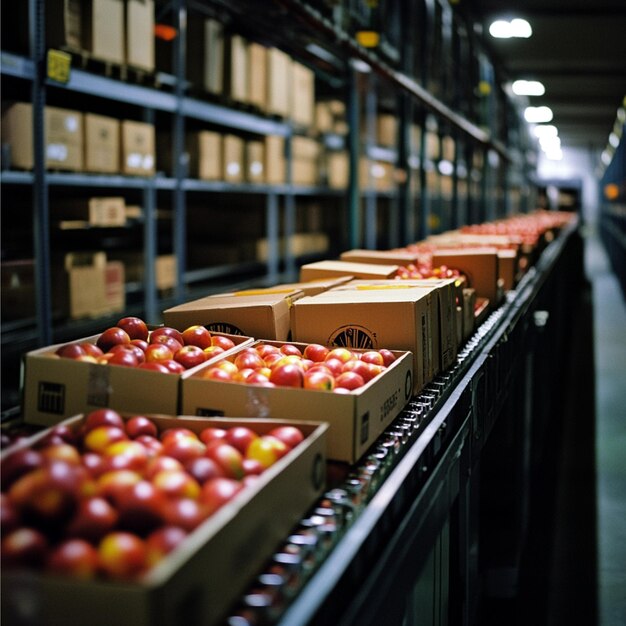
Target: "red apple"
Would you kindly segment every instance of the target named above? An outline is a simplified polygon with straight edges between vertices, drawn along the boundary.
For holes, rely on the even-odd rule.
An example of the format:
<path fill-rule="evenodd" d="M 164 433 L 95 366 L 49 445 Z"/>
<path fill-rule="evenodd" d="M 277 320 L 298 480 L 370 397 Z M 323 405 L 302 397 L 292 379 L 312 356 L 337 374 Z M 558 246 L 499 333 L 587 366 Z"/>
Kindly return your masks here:
<path fill-rule="evenodd" d="M 179 461 L 184 465 L 190 459 L 202 456 L 205 453 L 206 445 L 196 438 L 187 437 L 171 438 L 163 441 L 163 455 L 174 458 Z"/>
<path fill-rule="evenodd" d="M 103 452 L 105 459 L 105 466 L 107 470 L 122 469 L 127 469 L 140 472 L 145 468 L 148 460 L 148 452 L 145 446 L 135 440 L 122 440 L 113 443 L 106 447 Z"/>
<path fill-rule="evenodd" d="M 141 481 L 142 477 L 140 473 L 135 471 L 124 469 L 119 470 L 113 470 L 104 472 L 97 480 L 97 495 L 108 499 L 109 501 L 114 502 L 120 492 L 125 491 L 128 487 Z"/>
<path fill-rule="evenodd" d="M 19 513 L 15 505 L 10 500 L 7 494 L 4 493 L 0 493 L 0 534 L 3 536 L 14 530 L 18 527 L 20 519 Z"/>
<path fill-rule="evenodd" d="M 211 442 L 217 439 L 223 439 L 226 435 L 226 429 L 214 427 L 205 427 L 199 434 L 199 439 L 207 445 Z"/>
<path fill-rule="evenodd" d="M 184 470 L 166 470 L 159 472 L 152 477 L 152 483 L 158 491 L 168 497 L 182 497 L 186 498 L 197 499 L 200 493 L 200 485 L 194 478 Z"/>
<path fill-rule="evenodd" d="M 167 429 L 162 432 L 160 438 L 162 443 L 165 444 L 172 439 L 182 439 L 186 438 L 195 439 L 199 439 L 198 435 L 190 429 L 182 427 L 173 427 Z"/>
<path fill-rule="evenodd" d="M 47 560 L 46 567 L 48 571 L 58 575 L 68 576 L 82 580 L 89 580 L 94 579 L 98 571 L 99 559 L 97 550 L 88 542 L 83 539 L 77 538 L 73 538 L 64 541 L 54 548 L 49 555 Z"/>
<path fill-rule="evenodd" d="M 363 386 L 365 382 L 362 376 L 354 372 L 348 371 L 343 372 L 336 377 L 335 382 L 335 387 L 345 388 L 349 390 L 353 390 Z"/>
<path fill-rule="evenodd" d="M 328 348 L 320 344 L 313 343 L 307 345 L 304 350 L 304 357 L 311 360 L 315 362 L 319 362 L 324 361 L 329 351 Z"/>
<path fill-rule="evenodd" d="M 163 513 L 165 524 L 179 527 L 188 532 L 192 531 L 204 521 L 208 515 L 207 508 L 204 503 L 196 499 L 182 497 L 180 498 L 169 498 L 164 506 Z"/>
<path fill-rule="evenodd" d="M 329 372 L 325 372 L 320 369 L 316 369 L 318 370 L 306 371 L 304 375 L 304 389 L 324 390 L 326 391 L 334 389 L 334 376 Z"/>
<path fill-rule="evenodd" d="M 328 358 L 324 360 L 324 365 L 329 368 L 334 376 L 336 376 L 340 374 L 343 368 L 344 362 L 339 359 L 335 358 Z"/>
<path fill-rule="evenodd" d="M 222 368 L 216 366 L 212 366 L 207 369 L 203 370 L 201 376 L 206 379 L 220 381 L 225 382 L 229 382 L 233 380 L 233 374 L 228 372 Z"/>
<path fill-rule="evenodd" d="M 383 358 L 384 364 L 385 367 L 389 367 L 396 359 L 396 358 L 392 351 L 384 348 L 379 350 L 379 352 Z"/>
<path fill-rule="evenodd" d="M 145 355 L 146 362 L 162 362 L 173 358 L 173 353 L 166 345 L 158 343 L 153 343 L 146 348 Z"/>
<path fill-rule="evenodd" d="M 111 352 L 108 358 L 107 362 L 111 365 L 115 365 L 127 367 L 136 367 L 140 364 L 135 354 L 130 350 L 123 350 L 119 350 L 115 352 Z"/>
<path fill-rule="evenodd" d="M 181 334 L 184 341 L 184 345 L 191 345 L 199 347 L 203 350 L 212 345 L 212 339 L 210 331 L 206 327 L 199 325 L 192 325 L 184 330 Z"/>
<path fill-rule="evenodd" d="M 263 359 L 270 354 L 279 353 L 282 357 L 282 353 L 280 353 L 280 349 L 276 346 L 269 344 L 261 343 L 254 347 L 257 352 Z"/>
<path fill-rule="evenodd" d="M 289 448 L 293 448 L 304 440 L 304 436 L 301 430 L 294 426 L 286 425 L 277 427 L 269 431 L 267 434 L 276 438 L 286 444 Z"/>
<path fill-rule="evenodd" d="M 152 343 L 160 336 L 168 336 L 172 337 L 182 345 L 184 345 L 184 340 L 181 332 L 171 327 L 163 326 L 152 331 L 150 335 L 150 342 Z"/>
<path fill-rule="evenodd" d="M 184 469 L 182 464 L 178 460 L 165 456 L 158 456 L 149 460 L 144 471 L 144 478 L 151 479 L 157 474 L 162 471 L 181 471 Z"/>
<path fill-rule="evenodd" d="M 103 355 L 103 351 L 96 345 L 92 343 L 88 342 L 82 342 L 78 345 L 80 345 L 88 356 L 96 357 L 97 358 Z"/>
<path fill-rule="evenodd" d="M 173 337 L 169 335 L 163 335 L 163 334 L 155 337 L 151 337 L 151 344 L 164 345 L 170 350 L 172 354 L 176 354 L 183 346 L 183 343 L 182 343 Z"/>
<path fill-rule="evenodd" d="M 87 432 L 98 426 L 106 425 L 119 427 L 119 428 L 124 429 L 124 422 L 120 414 L 115 410 L 107 408 L 99 409 L 90 412 L 85 418 L 83 424 L 83 432 Z"/>
<path fill-rule="evenodd" d="M 261 462 L 258 459 L 244 458 L 243 463 L 243 467 L 245 474 L 244 479 L 249 476 L 257 476 L 263 473 L 264 469 L 265 469 Z"/>
<path fill-rule="evenodd" d="M 247 458 L 258 460 L 264 468 L 268 468 L 289 451 L 289 449 L 285 443 L 273 436 L 263 435 L 252 442 L 248 448 L 247 453 Z"/>
<path fill-rule="evenodd" d="M 80 501 L 74 515 L 67 526 L 67 531 L 68 535 L 86 539 L 93 542 L 100 540 L 103 536 L 114 529 L 118 520 L 118 513 L 108 500 L 102 497 L 94 496 Z"/>
<path fill-rule="evenodd" d="M 139 346 L 135 345 L 131 342 L 130 344 L 122 344 L 115 346 L 109 351 L 113 353 L 122 352 L 129 352 L 133 354 L 136 358 L 138 364 L 145 362 L 145 352 Z"/>
<path fill-rule="evenodd" d="M 224 471 L 227 477 L 235 479 L 240 479 L 244 476 L 243 464 L 243 454 L 236 448 L 228 443 L 224 440 L 220 439 L 210 443 L 206 449 L 205 455 L 215 461 Z"/>
<path fill-rule="evenodd" d="M 150 458 L 158 456 L 162 454 L 163 444 L 155 437 L 148 435 L 139 435 L 135 440 L 143 445 L 147 452 L 148 457 Z"/>
<path fill-rule="evenodd" d="M 291 355 L 302 356 L 301 350 L 296 346 L 292 344 L 287 343 L 280 346 L 279 350 L 285 355 Z"/>
<path fill-rule="evenodd" d="M 224 351 L 231 349 L 235 346 L 235 342 L 231 339 L 222 335 L 217 334 L 213 334 L 211 340 L 212 347 L 213 346 L 221 347 Z"/>
<path fill-rule="evenodd" d="M 192 344 L 186 345 L 179 349 L 174 355 L 174 360 L 182 365 L 186 369 L 198 366 L 206 361 L 207 357 L 202 348 Z"/>
<path fill-rule="evenodd" d="M 330 349 L 328 353 L 325 358 L 326 362 L 330 359 L 338 359 L 344 363 L 353 358 L 354 358 L 352 351 L 344 347 L 335 347 L 337 348 Z"/>
<path fill-rule="evenodd" d="M 224 470 L 212 459 L 205 456 L 190 458 L 184 465 L 185 470 L 201 485 L 211 478 L 226 476 Z"/>
<path fill-rule="evenodd" d="M 83 441 L 84 446 L 87 450 L 102 453 L 107 447 L 113 443 L 127 439 L 123 424 L 122 427 L 107 425 L 98 426 L 87 432 Z"/>
<path fill-rule="evenodd" d="M 212 345 L 204 349 L 204 351 L 207 360 L 211 359 L 220 355 L 226 351 L 221 347 L 216 345 Z"/>
<path fill-rule="evenodd" d="M 142 435 L 148 435 L 152 437 L 156 437 L 158 433 L 157 427 L 152 420 L 144 416 L 133 416 L 125 423 L 125 429 L 128 436 L 134 439 Z"/>
<path fill-rule="evenodd" d="M 293 363 L 287 363 L 280 365 L 276 365 L 272 370 L 269 381 L 279 386 L 302 387 L 304 379 L 304 370 L 300 365 Z"/>
<path fill-rule="evenodd" d="M 147 341 L 142 339 L 132 339 L 130 343 L 130 345 L 134 346 L 140 349 L 141 349 L 141 351 L 145 353 L 146 349 L 149 345 Z"/>
<path fill-rule="evenodd" d="M 382 355 L 379 351 L 372 350 L 364 352 L 360 355 L 360 360 L 365 362 L 370 363 L 381 366 L 385 365 L 384 359 Z"/>
<path fill-rule="evenodd" d="M 147 480 L 142 480 L 116 493 L 115 503 L 119 513 L 118 528 L 134 532 L 143 536 L 162 525 L 164 521 L 162 513 L 166 495 L 151 482 Z"/>
<path fill-rule="evenodd" d="M 215 478 L 210 480 L 203 486 L 201 499 L 207 509 L 207 514 L 212 514 L 220 508 L 230 500 L 242 489 L 242 485 L 239 481 L 228 478 Z"/>
<path fill-rule="evenodd" d="M 118 327 L 111 327 L 104 331 L 98 338 L 96 342 L 97 347 L 101 349 L 103 353 L 107 353 L 114 345 L 130 343 L 131 338 L 129 336 L 124 330 Z"/>
<path fill-rule="evenodd" d="M 254 370 L 265 366 L 265 363 L 262 357 L 254 350 L 250 351 L 244 351 L 236 355 L 234 359 L 234 365 L 240 370 L 249 368 Z"/>
<path fill-rule="evenodd" d="M 80 356 L 85 356 L 87 353 L 81 345 L 74 343 L 68 344 L 62 346 L 56 350 L 56 354 L 61 357 L 64 358 L 76 359 Z"/>
<path fill-rule="evenodd" d="M 227 443 L 238 449 L 241 454 L 245 455 L 248 447 L 251 442 L 258 437 L 257 433 L 245 426 L 233 426 L 227 430 L 224 438 Z"/>
<path fill-rule="evenodd" d="M 18 479 L 28 473 L 43 466 L 44 462 L 44 458 L 40 452 L 27 448 L 23 448 L 10 453 L 2 459 L 0 466 L 1 487 L 4 492 Z"/>
<path fill-rule="evenodd" d="M 168 359 L 160 363 L 165 366 L 168 371 L 168 373 L 181 374 L 187 370 L 181 363 L 179 363 L 173 359 Z"/>
<path fill-rule="evenodd" d="M 131 339 L 137 339 L 145 341 L 148 339 L 149 333 L 148 327 L 144 321 L 137 317 L 130 316 L 122 318 L 118 321 L 117 326 L 125 331 Z"/>
<path fill-rule="evenodd" d="M 152 361 L 150 362 L 146 362 L 139 364 L 138 368 L 162 373 L 167 374 L 171 373 L 169 369 L 164 365 L 160 362 L 156 361 Z"/>
<path fill-rule="evenodd" d="M 48 446 L 40 450 L 45 459 L 50 460 L 54 459 L 66 461 L 68 463 L 77 465 L 81 464 L 81 454 L 75 446 L 67 443 L 60 443 Z"/>
<path fill-rule="evenodd" d="M 147 560 L 148 567 L 153 567 L 178 546 L 186 537 L 188 533 L 182 527 L 168 525 L 155 530 L 146 538 Z"/>
<path fill-rule="evenodd" d="M 245 382 L 248 384 L 254 384 L 266 386 L 274 386 L 274 384 L 269 382 L 269 377 L 260 371 L 255 371 L 247 377 Z"/>
<path fill-rule="evenodd" d="M 146 566 L 146 547 L 144 541 L 133 533 L 117 531 L 107 534 L 100 542 L 98 548 L 99 561 L 101 570 L 109 577 L 117 579 L 128 579 L 133 578 L 142 572 Z"/>
<path fill-rule="evenodd" d="M 20 527 L 8 534 L 2 537 L 0 549 L 3 568 L 7 568 L 23 566 L 30 567 L 40 567 L 44 562 L 48 552 L 48 541 L 42 532 L 28 527 Z"/>

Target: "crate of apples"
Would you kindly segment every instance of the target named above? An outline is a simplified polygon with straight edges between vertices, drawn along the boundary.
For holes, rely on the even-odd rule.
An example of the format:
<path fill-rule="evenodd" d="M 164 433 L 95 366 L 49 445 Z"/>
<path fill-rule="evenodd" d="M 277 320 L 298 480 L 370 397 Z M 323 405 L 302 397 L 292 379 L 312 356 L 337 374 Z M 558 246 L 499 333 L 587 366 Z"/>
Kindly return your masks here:
<path fill-rule="evenodd" d="M 176 571 L 178 579 L 176 593 L 182 593 L 180 579 L 188 578 L 190 590 L 200 577 L 205 588 L 214 580 L 217 589 L 205 589 L 208 595 L 233 598 L 230 587 L 238 588 L 262 563 L 282 536 L 315 499 L 322 488 L 325 425 L 280 423 L 275 421 L 214 420 L 141 415 L 123 416 L 111 409 L 101 409 L 64 422 L 7 451 L 1 460 L 2 480 L 1 502 L 3 586 L 14 571 L 27 570 L 41 577 L 40 590 L 47 594 L 46 579 L 93 585 L 89 596 L 102 600 L 108 623 L 126 623 L 123 609 L 118 617 L 110 613 L 107 580 L 134 586 L 137 600 L 154 587 L 165 586 Z M 88 616 L 71 614 L 71 603 L 54 597 L 45 599 L 61 613 L 66 624 Z M 178 608 L 174 598 L 162 598 L 164 624 Z M 281 500 L 279 509 L 262 505 L 264 497 Z M 267 534 L 250 543 L 260 528 L 271 527 Z M 20 608 L 7 599 L 9 615 Z M 229 553 L 238 555 L 238 563 L 229 564 Z M 211 608 L 208 621 L 220 615 Z M 185 561 L 192 556 L 195 566 L 185 566 Z M 316 485 L 310 478 L 317 472 Z"/>

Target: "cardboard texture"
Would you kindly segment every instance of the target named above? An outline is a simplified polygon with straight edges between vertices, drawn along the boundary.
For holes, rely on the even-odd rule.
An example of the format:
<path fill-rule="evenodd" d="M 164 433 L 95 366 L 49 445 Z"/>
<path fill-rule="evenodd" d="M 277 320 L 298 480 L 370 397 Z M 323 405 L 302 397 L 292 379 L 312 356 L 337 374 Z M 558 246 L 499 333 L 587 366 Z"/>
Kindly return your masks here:
<path fill-rule="evenodd" d="M 125 174 L 144 176 L 150 176 L 155 174 L 155 131 L 154 126 L 143 122 L 137 122 L 124 119 L 121 123 L 121 149 L 122 171 Z"/>
<path fill-rule="evenodd" d="M 229 97 L 238 102 L 248 102 L 248 53 L 247 49 L 248 43 L 242 36 L 234 34 L 226 37 L 224 50 L 225 56 L 225 69 L 224 78 L 225 94 Z"/>
<path fill-rule="evenodd" d="M 341 253 L 339 258 L 343 261 L 389 265 L 407 266 L 410 264 L 418 264 L 418 255 L 402 250 L 379 250 L 353 249 Z"/>
<path fill-rule="evenodd" d="M 124 0 L 92 0 L 82 4 L 85 9 L 84 16 L 84 45 L 94 58 L 122 65 L 125 61 L 124 12 Z"/>
<path fill-rule="evenodd" d="M 274 287 L 278 289 L 289 289 L 301 291 L 307 296 L 313 296 L 346 283 L 352 278 L 348 277 L 337 277 L 339 278 L 321 279 L 305 282 L 279 284 Z"/>
<path fill-rule="evenodd" d="M 119 173 L 120 169 L 120 122 L 116 119 L 91 113 L 83 113 L 84 125 L 85 147 L 84 168 L 86 172 L 101 173 Z"/>
<path fill-rule="evenodd" d="M 432 290 L 402 286 L 399 281 L 393 281 L 397 288 L 377 287 L 365 289 L 347 289 L 343 286 L 311 297 L 305 297 L 295 302 L 291 313 L 292 339 L 298 342 L 309 343 L 314 342 L 329 346 L 346 346 L 351 348 L 372 349 L 388 348 L 394 350 L 411 351 L 413 355 L 414 393 L 418 391 L 433 378 L 433 347 L 437 341 L 438 328 L 433 328 L 435 318 Z"/>
<path fill-rule="evenodd" d="M 294 301 L 303 296 L 302 292 L 277 289 L 257 289 L 209 296 L 173 307 L 163 312 L 164 323 L 180 330 L 196 324 L 205 325 L 209 330 L 272 340 L 288 341 L 290 331 L 290 310 Z"/>
<path fill-rule="evenodd" d="M 267 104 L 267 84 L 266 80 L 267 68 L 267 48 L 264 46 L 255 42 L 249 42 L 248 47 L 247 82 L 248 99 L 251 105 L 257 106 L 261 111 L 265 111 Z"/>
<path fill-rule="evenodd" d="M 67 358 L 55 358 L 54 352 L 64 344 L 57 344 L 29 352 L 24 356 L 22 366 L 23 394 L 23 414 L 25 423 L 51 426 L 70 416 L 104 407 L 130 413 L 161 413 L 178 414 L 181 375 L 165 374 L 149 370 L 112 365 L 87 363 Z M 251 338 L 227 335 L 239 346 L 251 343 Z M 95 344 L 98 334 L 71 343 L 87 341 Z"/>
<path fill-rule="evenodd" d="M 268 48 L 267 55 L 267 71 L 266 75 L 267 85 L 267 113 L 276 115 L 287 118 L 290 112 L 290 91 L 291 75 L 292 66 L 290 57 L 282 51 L 276 48 Z"/>
<path fill-rule="evenodd" d="M 386 265 L 363 263 L 355 263 L 344 261 L 326 260 L 303 265 L 300 269 L 300 282 L 306 282 L 312 280 L 342 276 L 350 276 L 354 278 L 365 279 L 385 279 L 392 278 L 398 269 L 398 265 Z"/>
<path fill-rule="evenodd" d="M 327 183 L 330 188 L 337 189 L 345 189 L 349 183 L 349 157 L 348 152 L 344 151 L 335 152 L 333 151 L 326 154 L 326 173 Z"/>
<path fill-rule="evenodd" d="M 45 5 L 46 45 L 52 48 L 67 48 L 78 51 L 82 49 L 83 45 L 82 7 L 83 3 L 79 0 L 49 0 Z"/>
<path fill-rule="evenodd" d="M 169 626 L 182 623 L 212 626 L 225 620 L 227 611 L 248 586 L 272 553 L 321 494 L 325 483 L 325 464 L 326 424 L 280 420 L 223 419 L 202 419 L 187 417 L 152 416 L 160 431 L 174 427 L 185 427 L 198 433 L 208 426 L 225 428 L 245 424 L 262 435 L 278 425 L 294 424 L 306 434 L 304 441 L 278 461 L 192 532 L 170 555 L 136 582 L 84 581 L 31 572 L 2 572 L 2 613 L 9 623 L 22 623 L 27 618 L 34 623 L 69 624 L 87 620 L 94 626 Z M 70 422 L 78 426 L 82 419 L 79 415 Z M 25 592 L 30 600 L 26 603 L 22 602 Z"/>
<path fill-rule="evenodd" d="M 321 254 L 327 252 L 329 247 L 329 238 L 327 234 L 322 232 L 314 233 L 295 233 L 287 238 L 279 238 L 278 245 L 278 251 L 279 255 L 286 254 L 288 245 L 291 254 L 296 257 L 311 254 Z M 267 238 L 261 238 L 256 241 L 256 259 L 263 262 L 267 261 L 269 257 L 269 242 Z"/>
<path fill-rule="evenodd" d="M 91 198 L 80 198 L 65 200 L 58 204 L 55 208 L 54 214 L 63 220 L 77 220 L 82 221 L 87 225 L 98 227 L 117 227 L 126 225 L 125 201 L 124 197 L 93 197 Z"/>
<path fill-rule="evenodd" d="M 154 0 L 126 0 L 125 7 L 126 62 L 132 66 L 150 72 L 154 71 L 155 65 L 154 25 L 155 13 Z"/>
<path fill-rule="evenodd" d="M 260 184 L 265 182 L 265 144 L 261 141 L 247 141 L 245 145 L 245 177 L 247 182 L 252 183 Z"/>
<path fill-rule="evenodd" d="M 286 165 L 284 139 L 282 136 L 269 135 L 265 137 L 265 162 L 266 182 L 269 184 L 285 184 L 286 180 Z"/>
<path fill-rule="evenodd" d="M 237 136 L 228 134 L 223 136 L 223 168 L 222 177 L 224 181 L 235 183 L 243 182 L 245 173 L 244 164 L 244 140 Z"/>
<path fill-rule="evenodd" d="M 292 86 L 290 90 L 291 96 L 291 102 L 290 104 L 292 121 L 303 126 L 313 126 L 315 119 L 315 76 L 313 70 L 293 60 L 291 66 L 291 70 Z"/>
<path fill-rule="evenodd" d="M 381 113 L 377 115 L 376 122 L 376 133 L 377 143 L 382 146 L 391 147 L 395 147 L 397 143 L 397 135 L 398 129 L 397 116 L 390 114 L 385 114 Z"/>
<path fill-rule="evenodd" d="M 477 296 L 487 298 L 491 303 L 496 304 L 500 296 L 498 286 L 499 270 L 497 249 L 493 248 L 473 248 L 471 249 L 439 249 L 434 252 L 432 258 L 433 267 L 444 265 L 458 270 L 467 277 L 469 286 L 475 288 Z"/>
<path fill-rule="evenodd" d="M 395 185 L 394 175 L 395 169 L 394 165 L 390 163 L 381 161 L 375 161 L 366 157 L 361 157 L 359 161 L 359 178 L 361 186 L 365 189 L 371 189 L 379 191 L 390 191 L 394 189 Z"/>
<path fill-rule="evenodd" d="M 397 358 L 383 373 L 370 381 L 363 387 L 346 394 L 297 388 L 279 387 L 270 388 L 245 383 L 225 382 L 202 378 L 202 370 L 198 370 L 192 375 L 185 377 L 182 386 L 182 409 L 184 413 L 200 415 L 246 415 L 252 417 L 270 417 L 276 419 L 289 414 L 289 419 L 321 421 L 329 423 L 327 450 L 328 459 L 353 463 L 363 456 L 368 449 L 405 406 L 412 394 L 412 355 L 405 352 L 394 352 Z M 295 344 L 303 349 L 304 344 Z"/>

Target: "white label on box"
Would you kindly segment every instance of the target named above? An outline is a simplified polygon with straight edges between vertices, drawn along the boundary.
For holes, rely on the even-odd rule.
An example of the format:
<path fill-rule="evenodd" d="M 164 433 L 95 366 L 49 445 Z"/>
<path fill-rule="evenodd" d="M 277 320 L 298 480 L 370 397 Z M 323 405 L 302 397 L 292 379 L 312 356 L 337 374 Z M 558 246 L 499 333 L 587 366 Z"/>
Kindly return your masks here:
<path fill-rule="evenodd" d="M 130 153 L 127 157 L 127 165 L 132 168 L 140 168 L 142 164 L 142 155 L 139 153 Z"/>
<path fill-rule="evenodd" d="M 250 171 L 253 176 L 257 176 L 261 174 L 262 174 L 263 167 L 261 162 L 256 161 L 250 164 Z"/>
<path fill-rule="evenodd" d="M 153 167 L 154 163 L 154 159 L 152 155 L 145 155 L 143 158 L 142 162 L 143 166 L 143 169 L 147 171 L 151 171 Z"/>
<path fill-rule="evenodd" d="M 48 160 L 58 161 L 62 162 L 67 160 L 68 153 L 68 149 L 65 144 L 61 144 L 51 143 L 46 146 L 46 156 Z"/>
<path fill-rule="evenodd" d="M 238 163 L 234 162 L 228 163 L 227 170 L 228 175 L 233 176 L 234 176 L 238 175 L 240 171 L 240 167 Z"/>
<path fill-rule="evenodd" d="M 73 133 L 77 131 L 78 129 L 78 121 L 77 117 L 73 116 L 67 116 L 65 119 L 65 127 L 68 132 L 72 132 Z"/>

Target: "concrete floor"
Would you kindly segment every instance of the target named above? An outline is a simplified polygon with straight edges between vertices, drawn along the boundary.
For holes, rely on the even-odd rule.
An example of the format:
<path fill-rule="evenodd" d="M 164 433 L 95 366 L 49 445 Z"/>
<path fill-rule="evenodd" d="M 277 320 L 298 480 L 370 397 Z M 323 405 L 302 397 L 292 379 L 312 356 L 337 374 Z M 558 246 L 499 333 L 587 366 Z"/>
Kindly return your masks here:
<path fill-rule="evenodd" d="M 626 306 L 615 275 L 611 271 L 609 261 L 595 233 L 591 232 L 586 238 L 585 253 L 586 272 L 592 288 L 594 318 L 593 331 L 594 335 L 596 436 L 595 441 L 596 463 L 598 612 L 600 626 L 626 625 Z"/>

